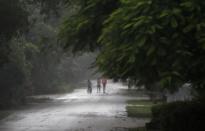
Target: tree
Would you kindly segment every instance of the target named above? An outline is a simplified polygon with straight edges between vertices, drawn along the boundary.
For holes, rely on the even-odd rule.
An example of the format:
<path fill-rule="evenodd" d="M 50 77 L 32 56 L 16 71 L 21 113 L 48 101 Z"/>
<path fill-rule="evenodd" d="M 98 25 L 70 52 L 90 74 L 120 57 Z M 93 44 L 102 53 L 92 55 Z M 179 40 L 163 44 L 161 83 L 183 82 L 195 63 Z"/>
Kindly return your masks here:
<path fill-rule="evenodd" d="M 76 7 L 71 17 L 67 17 L 65 20 L 60 32 L 60 39 L 62 43 L 63 43 L 65 48 L 69 47 L 73 53 L 81 52 L 81 51 L 85 52 L 94 51 L 101 46 L 98 44 L 97 40 L 100 35 L 102 31 L 103 23 L 110 13 L 119 6 L 119 4 L 118 0 L 80 0 L 76 3 L 74 3 L 75 7 Z"/>
<path fill-rule="evenodd" d="M 25 103 L 25 96 L 28 95 L 28 90 L 29 90 L 26 84 L 30 80 L 32 64 L 30 60 L 31 57 L 36 54 L 37 50 L 37 49 L 33 44 L 29 43 L 26 42 L 24 38 L 14 38 L 8 43 L 10 52 L 9 53 L 8 58 L 8 62 L 4 63 L 0 69 L 0 86 L 1 84 L 0 93 L 1 96 L 0 101 L 0 108 L 4 108 L 13 105 L 17 105 L 21 103 Z"/>
<path fill-rule="evenodd" d="M 16 94 L 18 94 L 24 92 L 20 87 L 24 87 L 22 85 L 25 78 L 26 70 L 26 65 L 23 52 L 21 52 L 23 48 L 21 48 L 22 46 L 15 40 L 13 38 L 20 35 L 21 34 L 27 29 L 28 25 L 28 15 L 26 10 L 25 10 L 23 2 L 19 0 L 1 0 L 0 3 L 0 19 L 1 17 L 0 26 L 0 96 L 1 94 L 0 103 L 0 108 L 7 106 L 12 103 L 13 104 L 15 104 L 23 100 L 23 93 L 21 96 Z M 24 65 L 25 69 L 22 68 Z M 14 50 L 15 47 L 15 52 Z"/>
<path fill-rule="evenodd" d="M 79 15 L 74 19 L 65 21 L 66 25 L 62 31 L 66 41 L 71 48 L 81 45 L 78 41 L 83 41 L 84 45 L 90 46 L 94 43 L 98 43 L 102 47 L 101 52 L 97 59 L 96 64 L 102 72 L 111 77 L 123 77 L 125 78 L 130 77 L 139 80 L 139 83 L 144 84 L 150 88 L 153 84 L 160 83 L 161 87 L 170 88 L 176 88 L 185 83 L 191 83 L 200 93 L 204 94 L 205 86 L 204 80 L 205 78 L 205 45 L 204 41 L 205 31 L 204 15 L 205 9 L 205 2 L 200 0 L 163 0 L 165 1 L 157 0 L 120 0 L 120 6 L 111 10 L 104 19 L 100 19 L 100 23 L 104 25 L 99 27 L 100 32 L 97 33 L 93 31 L 89 32 L 85 32 L 85 28 L 89 28 L 88 23 L 99 23 L 86 16 L 93 15 L 94 11 Z M 87 34 L 91 35 L 96 35 L 92 42 L 85 40 L 89 38 Z M 88 7 L 97 8 L 101 9 L 91 2 L 88 3 Z M 79 35 L 78 36 L 79 32 L 84 32 Z"/>
<path fill-rule="evenodd" d="M 57 45 L 56 32 L 49 24 L 43 24 L 44 19 L 41 19 L 41 21 L 36 21 L 42 24 L 41 27 L 46 27 L 41 30 L 35 31 L 36 28 L 33 28 L 33 25 L 35 25 L 36 15 L 35 11 L 40 12 L 40 8 L 42 12 L 47 14 L 45 15 L 50 15 L 50 10 L 57 9 L 52 6 L 48 5 L 50 9 L 49 11 L 43 11 L 45 4 L 39 5 L 39 1 L 32 4 L 33 0 L 0 0 L 0 15 L 1 19 L 0 24 L 0 96 L 1 94 L 0 103 L 0 108 L 4 108 L 12 105 L 16 105 L 21 104 L 25 102 L 25 97 L 29 94 L 32 83 L 34 79 L 33 75 L 35 70 L 38 66 L 35 62 L 44 61 L 39 64 L 52 65 L 51 61 L 57 60 L 56 49 L 55 51 L 53 46 L 51 51 L 50 49 L 52 45 Z M 52 38 L 47 38 L 44 34 L 50 34 Z M 31 38 L 36 39 L 41 42 L 32 41 Z M 48 74 L 45 79 L 51 79 Z M 44 15 L 37 14 L 38 18 Z M 49 1 L 41 1 L 43 3 L 45 2 L 49 4 Z M 35 35 L 30 32 L 40 33 Z M 40 56 L 45 56 L 43 61 Z M 49 58 L 45 57 L 52 53 Z M 45 37 L 44 41 L 40 38 Z M 48 73 L 52 74 L 52 70 Z M 49 75 L 52 77 L 54 75 Z M 41 45 L 37 45 L 37 43 Z M 50 41 L 46 40 L 49 39 Z"/>
<path fill-rule="evenodd" d="M 205 74 L 205 66 L 204 59 L 205 61 L 204 35 L 205 31 L 204 20 L 204 13 L 205 2 L 201 1 L 195 1 L 191 0 L 187 1 L 172 1 L 168 0 L 164 1 L 154 0 L 137 0 L 133 1 L 125 1 L 122 7 L 115 11 L 106 22 L 103 33 L 99 39 L 104 46 L 104 49 L 98 59 L 98 64 L 103 71 L 104 69 L 109 76 L 111 69 L 116 74 L 122 76 L 131 76 L 141 81 L 141 83 L 148 86 L 159 81 L 162 87 L 170 88 L 179 87 L 180 84 L 191 83 L 195 87 L 204 89 L 205 83 L 204 84 Z"/>
<path fill-rule="evenodd" d="M 61 11 L 63 6 L 64 8 L 64 6 L 67 2 L 69 6 L 69 3 L 72 1 L 70 0 L 25 0 L 24 2 L 28 4 L 26 5 L 32 5 L 30 6 L 36 5 L 34 6 L 39 5 L 37 6 L 41 7 L 40 13 L 45 15 L 45 13 L 47 18 L 49 17 L 53 17 L 53 15 L 60 15 L 59 13 L 60 9 Z"/>
<path fill-rule="evenodd" d="M 27 13 L 23 6 L 22 2 L 18 0 L 1 0 L 0 3 L 0 19 L 1 17 L 0 26 L 0 65 L 1 65 L 7 61 L 8 61 L 8 57 L 7 57 L 9 52 L 8 49 L 8 43 L 7 43 L 12 37 L 25 30 L 28 24 L 27 15 Z"/>
<path fill-rule="evenodd" d="M 26 25 L 28 25 L 27 17 L 27 13 L 25 9 L 23 8 L 22 4 L 23 3 L 18 0 L 1 0 L 0 3 L 0 15 L 1 19 L 0 24 L 0 36 L 3 37 L 3 36 L 7 38 L 11 38 L 17 31 L 22 31 Z"/>

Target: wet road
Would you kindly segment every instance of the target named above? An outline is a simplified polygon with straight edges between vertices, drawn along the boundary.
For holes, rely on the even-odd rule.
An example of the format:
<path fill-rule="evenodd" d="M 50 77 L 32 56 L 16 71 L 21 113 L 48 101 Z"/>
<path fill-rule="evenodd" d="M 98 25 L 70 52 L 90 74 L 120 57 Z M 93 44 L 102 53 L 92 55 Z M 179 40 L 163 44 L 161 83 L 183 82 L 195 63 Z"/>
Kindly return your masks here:
<path fill-rule="evenodd" d="M 108 82 L 107 89 L 107 94 L 96 93 L 96 88 L 93 89 L 93 94 L 90 95 L 86 93 L 86 89 L 76 89 L 73 93 L 67 94 L 62 96 L 54 97 L 52 102 L 50 102 L 34 105 L 25 109 L 20 110 L 16 111 L 11 115 L 0 122 L 0 131 L 111 131 L 115 131 L 120 130 L 123 128 L 131 128 L 135 127 L 144 126 L 145 122 L 149 121 L 148 119 L 132 118 L 128 118 L 125 110 L 126 104 L 126 100 L 133 99 L 148 99 L 145 97 L 137 97 L 125 95 L 126 93 L 126 87 L 119 83 Z"/>

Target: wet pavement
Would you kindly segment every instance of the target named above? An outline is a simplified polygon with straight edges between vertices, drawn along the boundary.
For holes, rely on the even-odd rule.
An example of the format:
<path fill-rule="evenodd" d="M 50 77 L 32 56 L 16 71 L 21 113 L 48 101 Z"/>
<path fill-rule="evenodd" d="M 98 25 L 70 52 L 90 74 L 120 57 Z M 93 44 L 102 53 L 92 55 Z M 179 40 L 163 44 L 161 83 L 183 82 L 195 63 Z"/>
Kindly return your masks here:
<path fill-rule="evenodd" d="M 44 103 L 32 105 L 32 106 L 24 109 L 18 110 L 13 113 L 8 117 L 0 121 L 0 131 L 120 131 L 126 128 L 132 128 L 144 126 L 148 119 L 136 118 L 131 118 L 127 117 L 126 108 L 126 101 L 130 99 L 149 99 L 145 96 L 130 96 L 126 93 L 127 91 L 126 86 L 124 86 L 120 83 L 113 83 L 109 80 L 107 87 L 107 94 L 97 93 L 95 87 L 92 94 L 87 94 L 86 88 L 77 89 L 72 93 L 59 96 L 60 95 L 54 96 L 52 101 Z"/>

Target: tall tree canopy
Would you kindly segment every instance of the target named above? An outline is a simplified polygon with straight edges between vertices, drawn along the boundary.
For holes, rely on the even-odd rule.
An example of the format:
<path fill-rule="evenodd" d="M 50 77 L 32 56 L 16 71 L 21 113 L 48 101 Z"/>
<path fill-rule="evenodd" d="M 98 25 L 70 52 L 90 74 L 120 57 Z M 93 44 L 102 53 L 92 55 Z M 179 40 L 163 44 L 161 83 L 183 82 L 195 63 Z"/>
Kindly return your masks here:
<path fill-rule="evenodd" d="M 70 7 L 65 13 L 65 6 L 64 2 L 70 0 L 0 0 L 0 15 L 1 19 L 0 24 L 0 97 L 0 109 L 19 104 L 25 103 L 25 98 L 29 95 L 61 92 L 71 90 L 73 83 L 78 81 L 84 77 L 79 70 L 84 68 L 79 67 L 80 63 L 64 53 L 58 43 L 57 38 L 58 26 L 61 20 L 63 14 L 69 14 L 74 7 Z M 79 73 L 81 77 L 79 78 Z"/>
<path fill-rule="evenodd" d="M 8 45 L 7 41 L 11 39 L 11 37 L 15 35 L 19 32 L 21 32 L 26 29 L 27 25 L 28 25 L 27 14 L 26 10 L 23 7 L 23 5 L 21 1 L 17 0 L 1 0 L 0 3 L 0 19 L 1 17 L 0 24 L 0 65 L 1 65 L 7 61 L 8 57 Z"/>
<path fill-rule="evenodd" d="M 83 51 L 93 51 L 100 46 L 97 42 L 97 40 L 100 35 L 102 31 L 103 25 L 103 23 L 112 11 L 117 8 L 119 4 L 118 0 L 80 0 L 78 1 L 73 4 L 77 7 L 76 8 L 72 16 L 66 18 L 64 23 L 61 29 L 60 35 L 61 41 L 64 45 L 66 49 L 66 47 L 72 47 L 70 48 L 74 53 L 78 52 Z"/>
<path fill-rule="evenodd" d="M 23 7 L 23 3 L 21 1 L 17 0 L 1 0 L 0 3 L 0 19 L 1 17 L 0 26 L 0 38 L 3 35 L 7 37 L 11 37 L 12 35 L 16 33 L 16 31 L 20 31 L 21 29 L 27 25 L 28 25 L 27 17 L 27 13 L 25 9 Z"/>
<path fill-rule="evenodd" d="M 170 88 L 177 87 L 185 83 L 190 83 L 200 91 L 205 89 L 205 43 L 204 39 L 205 33 L 205 2 L 200 0 L 131 0 L 120 0 L 118 1 L 114 0 L 113 3 L 109 3 L 109 8 L 110 7 L 114 6 L 110 11 L 107 12 L 107 6 L 101 3 L 106 3 L 106 0 L 89 1 L 85 7 L 76 16 L 65 21 L 62 31 L 67 46 L 75 49 L 77 46 L 79 50 L 84 50 L 85 45 L 90 46 L 99 42 L 102 47 L 101 52 L 96 62 L 99 70 L 112 77 L 131 77 L 134 79 L 138 79 L 141 84 L 149 85 L 156 83 L 160 83 L 162 87 Z M 106 17 L 97 13 L 106 11 Z M 94 29 L 94 25 L 101 25 Z M 120 2 L 119 6 L 115 6 L 117 3 Z M 99 6 L 96 2 L 101 4 Z"/>
<path fill-rule="evenodd" d="M 99 40 L 105 46 L 97 62 L 101 69 L 105 71 L 109 75 L 111 71 L 118 75 L 137 78 L 139 80 L 144 84 L 152 84 L 158 82 L 160 82 L 163 87 L 172 87 L 180 86 L 177 84 L 183 84 L 189 82 L 198 88 L 204 87 L 205 71 L 205 62 L 204 33 L 205 29 L 204 22 L 205 2 L 192 0 L 184 1 L 183 0 L 179 1 L 168 0 L 164 1 L 156 0 L 135 0 L 133 1 L 124 1 L 123 6 L 114 12 L 105 23 L 104 30 Z"/>

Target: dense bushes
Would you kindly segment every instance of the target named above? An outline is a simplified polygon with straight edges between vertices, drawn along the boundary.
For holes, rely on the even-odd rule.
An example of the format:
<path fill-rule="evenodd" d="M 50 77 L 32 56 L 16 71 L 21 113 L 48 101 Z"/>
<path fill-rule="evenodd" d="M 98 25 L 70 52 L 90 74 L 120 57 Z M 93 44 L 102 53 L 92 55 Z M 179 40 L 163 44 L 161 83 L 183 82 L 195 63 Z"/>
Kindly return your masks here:
<path fill-rule="evenodd" d="M 58 26 L 61 22 L 62 15 L 66 12 L 68 15 L 74 8 L 65 9 L 63 5 L 59 6 L 61 0 L 57 2 L 49 0 L 44 1 L 40 0 L 0 0 L 0 15 L 1 19 L 0 24 L 0 110 L 10 108 L 26 103 L 26 97 L 32 95 L 65 92 L 72 90 L 71 81 L 75 84 L 85 76 L 87 75 L 87 66 L 91 59 L 88 55 L 86 62 L 82 63 L 76 61 L 76 58 L 72 58 L 69 53 L 64 53 L 59 44 L 58 43 Z M 50 12 L 54 7 L 56 12 L 57 10 L 59 15 Z M 55 8 L 57 5 L 61 9 Z M 82 71 L 84 72 L 82 76 Z"/>
<path fill-rule="evenodd" d="M 157 106 L 154 106 L 152 109 L 152 113 L 153 117 L 150 123 L 149 123 L 145 126 L 149 129 L 157 129 L 161 131 L 194 131 L 203 130 L 204 128 L 203 124 L 205 123 L 205 104 L 202 102 L 175 102 L 173 103 L 165 104 Z"/>

